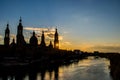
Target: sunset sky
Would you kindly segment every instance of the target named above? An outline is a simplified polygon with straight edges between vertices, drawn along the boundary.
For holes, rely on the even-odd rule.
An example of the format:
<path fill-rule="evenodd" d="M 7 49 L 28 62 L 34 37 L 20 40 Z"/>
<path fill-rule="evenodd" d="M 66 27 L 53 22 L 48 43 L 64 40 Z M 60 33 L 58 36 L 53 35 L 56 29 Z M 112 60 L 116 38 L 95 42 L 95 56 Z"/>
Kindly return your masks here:
<path fill-rule="evenodd" d="M 4 35 L 4 31 L 6 27 L 6 24 L 9 22 L 11 34 L 11 39 L 16 37 L 17 27 L 19 20 L 20 16 L 22 17 L 22 21 L 24 28 L 24 35 L 27 42 L 28 42 L 30 37 L 33 30 L 37 33 L 35 34 L 39 36 L 41 35 L 41 31 L 44 30 L 46 31 L 45 36 L 46 34 L 46 44 L 49 40 L 53 40 L 53 36 L 54 30 L 57 26 L 58 29 L 60 41 L 60 48 L 70 50 L 79 49 L 83 51 L 91 51 L 112 52 L 120 52 L 120 0 L 0 0 L 0 44 L 3 44 Z M 39 40 L 40 42 L 40 36 L 39 38 L 38 36 Z M 50 34 L 52 35 L 47 35 Z"/>

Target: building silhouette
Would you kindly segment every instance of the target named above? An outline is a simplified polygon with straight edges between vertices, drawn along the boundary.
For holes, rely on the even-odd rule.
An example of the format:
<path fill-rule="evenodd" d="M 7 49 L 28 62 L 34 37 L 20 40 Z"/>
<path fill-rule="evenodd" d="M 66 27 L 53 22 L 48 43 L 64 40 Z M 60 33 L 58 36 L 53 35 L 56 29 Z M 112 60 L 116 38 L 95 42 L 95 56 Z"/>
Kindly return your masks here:
<path fill-rule="evenodd" d="M 49 47 L 50 49 L 53 48 L 52 41 L 50 41 Z"/>
<path fill-rule="evenodd" d="M 4 44 L 5 46 L 9 46 L 10 40 L 10 34 L 9 25 L 8 23 L 6 28 L 5 31 Z"/>
<path fill-rule="evenodd" d="M 17 27 L 17 29 L 16 42 L 14 38 L 13 39 L 10 45 L 10 33 L 9 26 L 8 22 L 5 30 L 4 43 L 4 45 L 0 45 L 0 53 L 1 51 L 0 57 L 4 57 L 9 56 L 13 57 L 17 56 L 15 57 L 20 57 L 22 59 L 25 57 L 36 57 L 40 58 L 41 55 L 50 55 L 48 54 L 52 53 L 50 54 L 55 53 L 59 50 L 59 42 L 57 28 L 56 28 L 54 36 L 54 43 L 50 40 L 50 42 L 47 47 L 45 40 L 45 35 L 43 30 L 42 33 L 42 34 L 40 38 L 41 38 L 40 44 L 38 44 L 38 40 L 36 36 L 35 31 L 33 31 L 32 35 L 29 40 L 29 43 L 26 42 L 24 38 L 23 32 L 23 28 L 21 16 L 19 22 L 19 23 Z M 54 46 L 52 45 L 54 44 Z"/>
<path fill-rule="evenodd" d="M 43 48 L 48 47 L 56 49 L 59 49 L 59 45 L 58 34 L 57 29 L 56 27 L 54 38 L 54 48 L 51 40 L 50 43 L 48 46 L 46 46 L 45 39 L 44 31 L 42 31 L 41 42 L 39 46 L 38 44 L 38 40 L 36 36 L 35 35 L 35 31 L 33 31 L 32 35 L 29 41 L 29 44 L 27 44 L 24 38 L 23 32 L 23 28 L 21 16 L 19 22 L 19 23 L 17 27 L 16 44 L 15 41 L 15 40 L 14 38 L 11 44 L 9 44 L 10 42 L 10 34 L 9 25 L 8 23 L 5 31 L 4 44 L 5 45 L 9 46 L 12 45 L 10 46 L 17 45 L 18 47 L 21 46 L 19 47 L 23 46 L 27 46 L 26 45 L 37 47 L 37 46 Z"/>
<path fill-rule="evenodd" d="M 35 32 L 33 30 L 33 34 L 32 37 L 31 37 L 29 42 L 30 44 L 30 46 L 32 46 L 36 47 L 38 44 L 38 40 L 36 36 L 35 37 Z"/>
<path fill-rule="evenodd" d="M 41 48 L 45 48 L 46 47 L 45 40 L 44 31 L 42 31 L 41 42 L 40 46 Z"/>
<path fill-rule="evenodd" d="M 54 38 L 55 38 L 54 41 L 54 47 L 55 49 L 59 49 L 59 42 L 57 29 L 56 27 Z"/>
<path fill-rule="evenodd" d="M 16 43 L 18 46 L 24 46 L 26 43 L 24 39 L 23 33 L 23 29 L 22 20 L 20 16 L 19 24 L 17 28 L 17 35 L 16 40 L 17 38 Z"/>

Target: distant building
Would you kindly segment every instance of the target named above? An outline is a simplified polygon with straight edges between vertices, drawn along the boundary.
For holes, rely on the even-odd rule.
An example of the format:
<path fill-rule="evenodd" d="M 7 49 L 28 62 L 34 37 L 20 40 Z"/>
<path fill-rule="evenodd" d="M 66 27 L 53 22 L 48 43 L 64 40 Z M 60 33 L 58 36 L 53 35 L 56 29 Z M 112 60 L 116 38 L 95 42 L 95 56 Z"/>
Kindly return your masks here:
<path fill-rule="evenodd" d="M 78 49 L 77 49 L 73 51 L 75 54 L 82 54 L 82 52 Z"/>
<path fill-rule="evenodd" d="M 54 41 L 54 47 L 55 49 L 59 49 L 59 41 L 58 37 L 59 39 L 57 30 L 56 28 L 54 38 L 55 38 Z"/>
<path fill-rule="evenodd" d="M 100 52 L 98 51 L 94 51 L 94 54 L 98 54 Z"/>

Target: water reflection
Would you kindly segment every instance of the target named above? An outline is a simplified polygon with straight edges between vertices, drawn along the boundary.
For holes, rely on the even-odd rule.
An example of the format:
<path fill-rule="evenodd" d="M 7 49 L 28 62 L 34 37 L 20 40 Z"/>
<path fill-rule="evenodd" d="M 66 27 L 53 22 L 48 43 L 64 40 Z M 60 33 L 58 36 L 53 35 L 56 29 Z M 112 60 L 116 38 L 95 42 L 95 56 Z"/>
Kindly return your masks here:
<path fill-rule="evenodd" d="M 64 65 L 60 66 L 61 65 L 51 65 L 47 68 L 43 68 L 41 70 L 41 68 L 39 69 L 35 67 L 30 68 L 30 70 L 26 68 L 23 68 L 19 70 L 15 71 L 14 70 L 14 74 L 11 70 L 9 73 L 5 72 L 1 73 L 3 74 L 0 73 L 0 80 L 111 80 L 109 73 L 108 64 L 109 66 L 109 61 L 107 59 L 101 58 L 96 59 L 93 57 L 88 57 L 88 59 L 81 60 L 78 62 L 73 63 L 68 66 Z"/>
<path fill-rule="evenodd" d="M 63 76 L 59 76 L 59 79 L 61 80 L 61 77 L 63 77 L 63 80 L 111 80 L 109 73 L 108 65 L 109 61 L 108 60 L 99 58 L 100 59 L 88 58 L 90 59 L 86 59 L 78 62 L 80 63 L 76 64 L 78 65 L 72 64 L 68 67 L 70 68 L 64 68 L 62 74 L 63 72 Z"/>

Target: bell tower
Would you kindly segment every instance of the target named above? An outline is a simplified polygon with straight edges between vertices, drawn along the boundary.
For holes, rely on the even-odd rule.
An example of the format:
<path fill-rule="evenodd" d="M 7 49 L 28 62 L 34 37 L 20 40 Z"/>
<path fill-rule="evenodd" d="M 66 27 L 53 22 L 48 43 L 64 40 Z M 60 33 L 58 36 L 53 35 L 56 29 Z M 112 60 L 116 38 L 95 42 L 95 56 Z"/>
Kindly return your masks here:
<path fill-rule="evenodd" d="M 31 46 L 37 46 L 38 45 L 38 41 L 36 35 L 35 37 L 35 32 L 33 30 L 33 34 L 31 38 L 30 37 L 30 41 L 29 41 Z"/>
<path fill-rule="evenodd" d="M 20 16 L 19 24 L 17 30 L 17 37 L 16 35 L 17 39 L 17 42 L 16 40 L 17 45 L 24 45 L 26 43 L 24 39 L 23 33 L 23 29 L 22 20 Z"/>
<path fill-rule="evenodd" d="M 9 24 L 7 24 L 7 26 L 5 30 L 5 34 L 4 41 L 4 45 L 9 46 L 10 39 L 10 35 Z"/>
<path fill-rule="evenodd" d="M 42 31 L 41 42 L 40 46 L 42 47 L 46 47 L 45 40 L 44 31 Z"/>
<path fill-rule="evenodd" d="M 54 47 L 55 49 L 59 49 L 59 42 L 57 29 L 56 27 L 54 38 Z"/>

